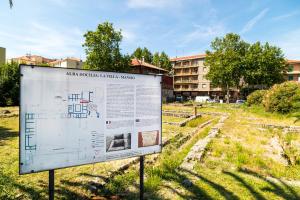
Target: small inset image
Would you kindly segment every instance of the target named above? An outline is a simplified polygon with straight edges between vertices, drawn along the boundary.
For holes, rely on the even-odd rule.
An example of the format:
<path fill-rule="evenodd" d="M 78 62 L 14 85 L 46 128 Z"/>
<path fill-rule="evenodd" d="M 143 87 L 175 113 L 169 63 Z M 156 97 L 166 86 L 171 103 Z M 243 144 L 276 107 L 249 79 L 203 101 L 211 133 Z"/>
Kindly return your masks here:
<path fill-rule="evenodd" d="M 106 152 L 117 151 L 125 150 L 127 149 L 131 149 L 131 133 L 126 133 L 122 134 L 117 134 L 109 136 L 106 137 Z"/>
<path fill-rule="evenodd" d="M 139 132 L 138 135 L 138 147 L 141 147 L 154 146 L 159 144 L 159 131 L 157 130 L 153 130 L 155 131 L 149 131 Z"/>

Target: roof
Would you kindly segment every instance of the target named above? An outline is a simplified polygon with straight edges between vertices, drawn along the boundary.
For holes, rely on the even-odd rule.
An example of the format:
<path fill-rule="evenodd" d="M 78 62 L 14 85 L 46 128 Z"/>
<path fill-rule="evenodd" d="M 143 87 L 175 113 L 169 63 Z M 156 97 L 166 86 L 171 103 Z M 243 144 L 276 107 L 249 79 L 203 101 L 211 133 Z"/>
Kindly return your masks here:
<path fill-rule="evenodd" d="M 135 58 L 131 60 L 131 65 L 134 66 L 142 66 L 155 69 L 163 71 L 166 71 L 167 73 L 168 70 L 161 68 L 146 62 L 142 61 L 138 59 Z"/>
<path fill-rule="evenodd" d="M 39 58 L 47 62 L 56 60 L 54 59 L 47 58 L 37 55 L 32 55 L 28 54 L 28 55 L 17 57 L 11 59 L 14 60 L 20 60 L 33 61 L 33 59 L 35 59 Z"/>
<path fill-rule="evenodd" d="M 296 64 L 296 63 L 300 64 L 300 60 L 288 60 L 286 61 L 290 64 Z"/>
<path fill-rule="evenodd" d="M 49 64 L 55 64 L 61 62 L 63 62 L 69 60 L 80 62 L 81 60 L 78 58 L 72 57 L 68 57 L 64 59 L 54 60 L 56 61 L 49 62 Z"/>
<path fill-rule="evenodd" d="M 190 60 L 194 59 L 205 58 L 206 56 L 206 54 L 199 54 L 197 55 L 187 56 L 179 57 L 171 58 L 170 61 L 177 61 Z"/>

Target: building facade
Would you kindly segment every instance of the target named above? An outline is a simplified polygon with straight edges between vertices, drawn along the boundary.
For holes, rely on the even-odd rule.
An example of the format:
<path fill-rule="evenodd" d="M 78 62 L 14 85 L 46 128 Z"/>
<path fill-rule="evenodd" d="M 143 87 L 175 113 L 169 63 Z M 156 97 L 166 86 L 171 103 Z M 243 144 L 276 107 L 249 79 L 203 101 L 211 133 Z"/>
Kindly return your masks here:
<path fill-rule="evenodd" d="M 4 64 L 6 61 L 6 49 L 2 47 L 0 47 L 0 64 Z"/>
<path fill-rule="evenodd" d="M 197 96 L 209 96 L 215 99 L 223 98 L 223 94 L 221 89 L 212 87 L 209 80 L 208 81 L 205 77 L 209 70 L 209 66 L 204 66 L 204 61 L 206 56 L 204 53 L 199 55 L 188 56 L 182 57 L 178 57 L 170 59 L 174 72 L 174 92 L 175 96 L 181 96 L 185 99 L 190 98 L 194 99 Z"/>
<path fill-rule="evenodd" d="M 286 79 L 290 81 L 296 81 L 300 82 L 300 60 L 289 60 L 287 61 L 289 66 L 288 68 L 287 75 Z"/>
<path fill-rule="evenodd" d="M 71 57 L 70 58 L 62 59 L 53 61 L 48 63 L 50 66 L 54 67 L 69 68 L 78 69 L 82 69 L 84 63 L 80 59 Z"/>

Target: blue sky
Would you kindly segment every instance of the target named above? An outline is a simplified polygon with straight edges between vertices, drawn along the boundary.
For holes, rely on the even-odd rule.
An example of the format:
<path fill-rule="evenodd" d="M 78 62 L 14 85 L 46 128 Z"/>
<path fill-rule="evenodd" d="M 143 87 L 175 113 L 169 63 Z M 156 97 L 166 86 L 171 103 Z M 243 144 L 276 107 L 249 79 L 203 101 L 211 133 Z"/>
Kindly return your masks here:
<path fill-rule="evenodd" d="M 146 47 L 153 51 L 164 51 L 171 57 L 203 53 L 208 49 L 212 39 L 230 32 L 239 33 L 245 41 L 252 42 L 258 41 L 267 42 L 282 48 L 287 58 L 292 59 L 300 59 L 300 0 L 237 0 L 233 1 L 209 0 L 87 0 L 14 0 L 14 9 L 9 9 L 8 0 L 0 0 L 0 46 L 7 47 L 7 57 L 19 56 L 29 53 L 55 58 L 60 58 L 72 56 L 85 58 L 85 52 L 81 45 L 84 41 L 83 34 L 88 30 L 94 30 L 98 24 L 107 21 L 112 22 L 117 29 L 122 29 L 123 39 L 121 46 L 122 52 L 131 54 L 137 46 Z"/>

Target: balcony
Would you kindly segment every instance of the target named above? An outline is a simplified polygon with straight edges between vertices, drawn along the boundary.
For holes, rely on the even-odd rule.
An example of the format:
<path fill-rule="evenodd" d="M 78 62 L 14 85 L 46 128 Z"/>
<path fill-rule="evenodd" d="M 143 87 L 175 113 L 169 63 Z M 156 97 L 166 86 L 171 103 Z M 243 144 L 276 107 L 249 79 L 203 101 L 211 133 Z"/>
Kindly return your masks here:
<path fill-rule="evenodd" d="M 200 66 L 198 65 L 182 65 L 176 66 L 175 64 L 174 68 L 176 69 L 189 68 L 197 68 Z"/>
<path fill-rule="evenodd" d="M 193 75 L 198 75 L 198 72 L 193 72 L 181 73 L 177 73 L 175 72 L 174 76 L 193 76 L 191 75 L 195 76 Z"/>
<path fill-rule="evenodd" d="M 197 83 L 200 81 L 196 80 L 175 80 L 174 83 Z"/>
<path fill-rule="evenodd" d="M 187 87 L 189 88 L 174 88 L 174 91 L 199 91 L 199 89 L 197 88 Z"/>

